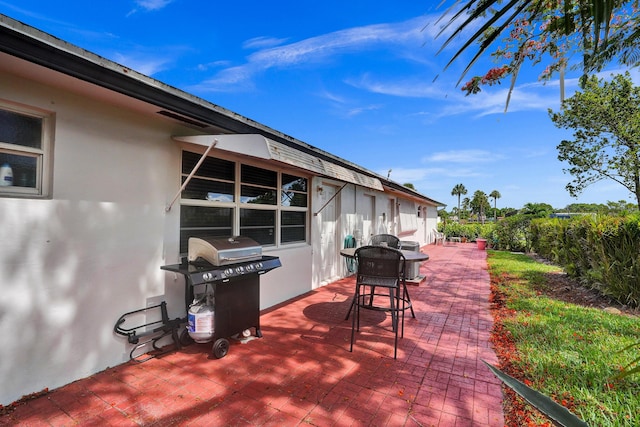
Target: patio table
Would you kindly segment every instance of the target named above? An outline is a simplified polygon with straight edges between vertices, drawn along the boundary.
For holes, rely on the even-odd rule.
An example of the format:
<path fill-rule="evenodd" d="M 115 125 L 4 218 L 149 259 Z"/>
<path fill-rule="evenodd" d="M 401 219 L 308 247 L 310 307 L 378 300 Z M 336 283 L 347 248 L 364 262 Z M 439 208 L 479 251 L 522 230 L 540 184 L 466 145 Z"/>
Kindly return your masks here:
<path fill-rule="evenodd" d="M 405 250 L 400 250 L 404 257 L 407 262 L 420 262 L 425 261 L 429 259 L 429 255 L 425 253 L 413 251 Z M 358 248 L 345 248 L 340 250 L 340 254 L 345 257 L 350 258 L 355 258 L 355 252 Z"/>

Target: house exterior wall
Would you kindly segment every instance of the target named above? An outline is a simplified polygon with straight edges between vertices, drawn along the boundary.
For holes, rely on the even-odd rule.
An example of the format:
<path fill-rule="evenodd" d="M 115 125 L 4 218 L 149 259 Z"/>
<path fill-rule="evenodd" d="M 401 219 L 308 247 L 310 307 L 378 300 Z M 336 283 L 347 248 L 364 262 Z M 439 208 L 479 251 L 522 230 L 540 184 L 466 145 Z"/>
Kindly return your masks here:
<path fill-rule="evenodd" d="M 26 394 L 58 387 L 128 360 L 132 346 L 113 332 L 114 323 L 124 313 L 166 301 L 170 318 L 184 317 L 184 278 L 159 269 L 163 265 L 179 262 L 178 248 L 180 207 L 177 202 L 168 214 L 164 208 L 180 188 L 180 148 L 170 137 L 188 131 L 163 120 L 112 107 L 102 102 L 0 72 L 0 91 L 2 99 L 55 113 L 55 130 L 52 198 L 43 200 L 0 197 L 0 333 L 7 338 L 0 349 L 0 404 L 8 404 Z M 310 290 L 311 276 L 311 245 L 300 245 L 294 248 L 269 251 L 264 253 L 280 256 L 283 266 L 261 277 L 261 308 L 265 308 Z"/>
<path fill-rule="evenodd" d="M 435 227 L 437 216 L 436 206 L 430 206 L 415 204 L 415 215 L 419 206 L 422 210 L 421 217 L 415 219 L 414 227 L 400 232 L 398 206 L 400 202 L 414 207 L 414 202 L 408 199 L 348 183 L 343 187 L 345 183 L 316 176 L 311 185 L 312 203 L 311 221 L 312 221 L 311 233 L 313 268 L 313 279 L 312 288 L 316 288 L 350 274 L 345 261 L 339 254 L 340 249 L 344 248 L 345 239 L 349 234 L 355 238 L 357 247 L 367 245 L 373 234 L 396 234 L 404 241 L 418 242 L 422 246 L 432 241 L 433 236 L 430 230 Z M 333 204 L 338 211 L 333 226 L 334 238 L 326 237 L 327 227 L 326 211 L 331 210 Z M 337 267 L 328 270 L 327 265 L 333 263 Z M 337 193 L 330 203 L 328 198 Z M 329 196 L 324 195 L 328 192 Z M 327 207 L 323 208 L 328 203 Z"/>
<path fill-rule="evenodd" d="M 184 277 L 160 269 L 162 265 L 179 263 L 180 202 L 176 202 L 168 213 L 165 208 L 179 190 L 181 179 L 181 147 L 171 136 L 190 134 L 194 131 L 167 119 L 114 105 L 102 99 L 4 72 L 0 68 L 0 96 L 2 100 L 51 112 L 54 116 L 53 169 L 51 197 L 44 199 L 0 197 L 0 335 L 7 337 L 0 349 L 0 405 L 6 405 L 27 394 L 58 387 L 129 360 L 131 345 L 113 332 L 114 323 L 122 314 L 166 301 L 170 318 L 184 317 Z M 428 241 L 436 220 L 435 207 L 427 207 L 428 217 L 407 229 L 407 211 L 417 212 L 416 203 L 400 196 L 317 176 L 309 176 L 308 242 L 264 250 L 265 254 L 279 256 L 283 266 L 261 277 L 261 310 L 270 307 L 349 274 L 344 260 L 339 254 L 347 235 L 356 236 L 359 245 L 366 245 L 371 235 L 379 233 L 399 234 L 402 240 Z M 264 167 L 278 169 L 276 162 L 265 162 Z M 323 209 L 332 194 L 336 194 L 329 208 Z"/>

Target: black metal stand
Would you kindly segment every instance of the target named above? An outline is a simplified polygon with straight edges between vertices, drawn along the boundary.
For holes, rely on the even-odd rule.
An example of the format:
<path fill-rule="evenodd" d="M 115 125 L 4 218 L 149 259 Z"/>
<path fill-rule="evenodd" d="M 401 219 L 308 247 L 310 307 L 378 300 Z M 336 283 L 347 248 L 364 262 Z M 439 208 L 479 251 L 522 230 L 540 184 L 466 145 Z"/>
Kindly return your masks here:
<path fill-rule="evenodd" d="M 129 312 L 124 314 L 119 318 L 114 326 L 114 332 L 120 335 L 127 337 L 129 343 L 135 345 L 129 355 L 131 360 L 141 363 L 155 357 L 173 350 L 173 348 L 163 349 L 156 345 L 159 340 L 171 334 L 175 349 L 181 349 L 181 341 L 178 335 L 178 330 L 185 320 L 178 318 L 171 320 L 168 317 L 166 302 L 162 301 L 160 304 Z M 155 310 L 159 310 L 161 319 L 157 321 L 147 323 L 130 327 L 124 326 L 128 318 L 140 314 L 145 314 Z M 150 343 L 154 352 L 140 351 Z M 149 338 L 141 343 L 140 338 Z M 146 353 L 147 357 L 141 357 Z"/>

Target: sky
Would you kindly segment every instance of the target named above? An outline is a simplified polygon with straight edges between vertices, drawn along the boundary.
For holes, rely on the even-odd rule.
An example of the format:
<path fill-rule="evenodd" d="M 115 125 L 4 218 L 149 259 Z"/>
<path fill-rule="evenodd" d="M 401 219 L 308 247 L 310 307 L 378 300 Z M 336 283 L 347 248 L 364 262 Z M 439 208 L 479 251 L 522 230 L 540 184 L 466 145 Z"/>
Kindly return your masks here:
<path fill-rule="evenodd" d="M 446 205 L 449 211 L 457 205 L 457 196 L 450 195 L 454 185 L 462 183 L 471 198 L 476 190 L 501 193 L 496 206 L 520 209 L 525 203 L 548 203 L 559 210 L 572 203 L 604 203 L 622 200 L 635 201 L 631 194 L 619 184 L 605 180 L 586 189 L 579 198 L 571 198 L 565 187 L 572 177 L 563 171 L 568 166 L 557 160 L 557 145 L 564 139 L 572 139 L 572 132 L 556 128 L 549 118 L 548 109 L 560 110 L 560 94 L 557 80 L 542 82 L 537 79 L 543 67 L 523 66 L 508 109 L 504 112 L 509 82 L 487 88 L 477 95 L 465 96 L 457 82 L 473 51 L 444 69 L 460 44 L 454 43 L 441 50 L 446 36 L 439 35 L 446 6 L 439 7 L 440 0 L 352 1 L 247 1 L 242 4 L 204 0 L 121 0 L 110 2 L 20 0 L 14 3 L 0 0 L 0 13 L 291 136 L 402 184 L 411 183 L 422 194 Z M 477 63 L 468 77 L 483 73 L 495 65 L 488 56 Z M 578 75 L 567 73 L 566 96 L 575 92 Z M 630 69 L 635 83 L 640 85 L 640 72 Z M 622 70 L 610 69 L 602 77 Z"/>

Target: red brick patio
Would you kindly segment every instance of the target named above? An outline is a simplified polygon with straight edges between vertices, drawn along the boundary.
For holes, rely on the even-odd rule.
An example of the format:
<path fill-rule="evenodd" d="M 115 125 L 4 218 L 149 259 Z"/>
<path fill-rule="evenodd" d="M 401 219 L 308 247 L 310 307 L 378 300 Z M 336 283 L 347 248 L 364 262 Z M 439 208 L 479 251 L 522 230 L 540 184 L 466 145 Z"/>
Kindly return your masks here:
<path fill-rule="evenodd" d="M 196 344 L 141 364 L 130 362 L 107 370 L 21 404 L 11 413 L 0 417 L 0 425 L 41 426 L 95 425 L 100 426 L 289 426 L 303 425 L 326 426 L 504 426 L 501 385 L 480 360 L 496 364 L 496 357 L 489 342 L 492 319 L 489 309 L 489 277 L 486 267 L 486 252 L 468 243 L 422 247 L 431 257 L 419 269 L 427 278 L 418 286 L 409 287 L 417 319 L 406 316 L 404 338 L 399 340 L 397 361 L 393 359 L 393 337 L 388 316 L 380 312 L 364 312 L 353 352 L 349 352 L 351 321 L 345 320 L 354 285 L 353 278 L 344 279 L 265 311 L 260 318 L 264 337 L 243 344 L 232 340 L 229 354 L 221 359 L 210 359 L 211 344 Z"/>

